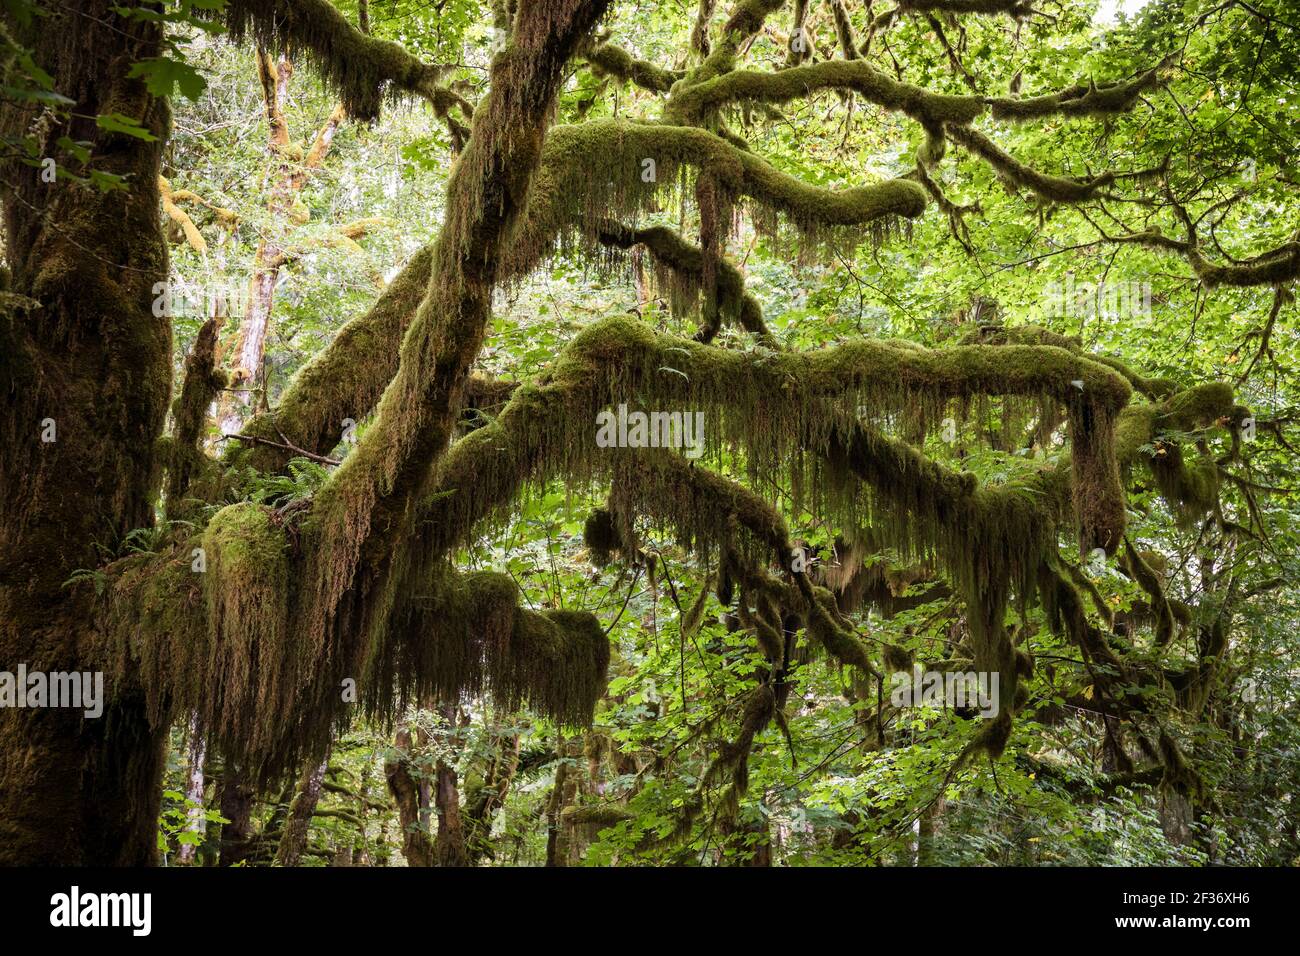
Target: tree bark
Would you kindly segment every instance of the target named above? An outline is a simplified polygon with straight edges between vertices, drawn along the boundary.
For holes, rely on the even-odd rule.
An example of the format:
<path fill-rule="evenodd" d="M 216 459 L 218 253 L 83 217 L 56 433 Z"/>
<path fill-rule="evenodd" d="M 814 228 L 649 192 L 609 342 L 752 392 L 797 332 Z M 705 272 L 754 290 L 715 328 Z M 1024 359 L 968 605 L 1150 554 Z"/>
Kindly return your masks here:
<path fill-rule="evenodd" d="M 186 790 L 185 794 L 188 801 L 197 805 L 188 810 L 189 822 L 186 827 L 186 831 L 198 834 L 206 833 L 206 820 L 204 808 L 206 744 L 205 737 L 198 725 L 196 718 L 192 714 L 188 729 L 189 755 Z M 184 865 L 193 865 L 199 844 L 188 843 L 181 846 L 178 855 L 178 862 Z"/>
<path fill-rule="evenodd" d="M 25 663 L 30 671 L 95 671 L 90 589 L 61 586 L 75 568 L 94 568 L 101 559 L 97 543 L 115 549 L 130 530 L 151 525 L 158 480 L 155 444 L 164 424 L 172 375 L 170 324 L 151 307 L 168 273 L 158 187 L 161 154 L 169 127 L 168 103 L 149 94 L 142 79 L 126 76 L 132 64 L 160 55 L 160 25 L 116 15 L 111 0 L 84 0 L 19 25 L 6 16 L 5 25 L 54 79 L 54 88 L 76 102 L 65 119 L 55 117 L 41 147 L 60 166 L 78 167 L 54 145 L 61 136 L 90 143 L 96 169 L 128 178 L 128 188 L 105 192 L 66 181 L 42 182 L 41 168 L 3 162 L 6 261 L 11 271 L 9 291 L 37 303 L 0 318 L 0 498 L 0 659 L 6 668 Z M 125 680 L 104 687 L 107 705 L 98 719 L 71 709 L 4 709 L 0 714 L 0 863 L 136 865 L 154 862 L 160 797 L 158 784 L 167 728 L 150 726 L 141 690 Z M 0 108 L 0 133 L 21 138 L 35 125 L 36 109 L 8 104 Z M 95 117 L 107 113 L 131 114 L 156 138 L 148 141 L 99 129 Z"/>
<path fill-rule="evenodd" d="M 409 769 L 412 759 L 412 736 L 409 727 L 404 727 L 397 732 L 394 746 L 398 753 L 385 763 L 385 773 L 388 785 L 396 803 L 403 837 L 403 853 L 410 867 L 428 867 L 434 864 L 434 847 L 422 817 L 422 805 L 419 782 Z"/>
<path fill-rule="evenodd" d="M 285 238 L 291 226 L 293 204 L 311 171 L 320 166 L 344 117 L 343 106 L 336 106 L 318 133 L 310 150 L 299 163 L 290 154 L 291 143 L 284 110 L 293 69 L 289 60 L 281 58 L 278 63 L 268 54 L 259 50 L 258 61 L 269 131 L 268 147 L 274 179 L 266 208 L 274 231 L 260 239 L 255 256 L 253 274 L 250 280 L 247 311 L 242 319 L 230 363 L 230 383 L 219 413 L 221 434 L 238 433 L 250 409 L 257 376 L 262 367 L 271 325 L 274 293 L 287 253 Z"/>
<path fill-rule="evenodd" d="M 276 855 L 276 864 L 282 866 L 298 866 L 307 847 L 311 820 L 319 801 L 329 760 L 328 750 L 324 759 L 304 774 L 298 794 L 291 807 Z"/>
<path fill-rule="evenodd" d="M 253 851 L 252 813 L 255 800 L 255 793 L 234 769 L 227 767 L 223 775 L 219 798 L 219 812 L 228 822 L 222 825 L 219 864 L 224 867 L 236 865 L 248 859 Z"/>

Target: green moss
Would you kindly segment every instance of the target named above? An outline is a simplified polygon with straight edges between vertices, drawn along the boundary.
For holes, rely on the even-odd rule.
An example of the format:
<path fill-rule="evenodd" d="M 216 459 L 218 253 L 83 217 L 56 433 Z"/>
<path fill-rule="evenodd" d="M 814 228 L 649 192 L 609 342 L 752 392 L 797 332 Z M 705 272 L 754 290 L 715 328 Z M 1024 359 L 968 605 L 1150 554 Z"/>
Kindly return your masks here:
<path fill-rule="evenodd" d="M 663 93 L 668 92 L 676 81 L 682 78 L 682 73 L 661 68 L 650 62 L 633 57 L 621 48 L 609 43 L 602 43 L 587 50 L 584 56 L 598 75 L 612 75 L 648 90 Z"/>
<path fill-rule="evenodd" d="M 272 412 L 256 415 L 245 427 L 246 434 L 294 445 L 320 455 L 328 454 L 342 439 L 345 418 L 360 423 L 373 408 L 396 371 L 403 336 L 428 290 L 432 265 L 432 248 L 427 246 L 414 254 L 370 309 L 341 328 L 331 343 L 299 371 Z M 295 452 L 266 445 L 243 446 L 232 441 L 226 453 L 227 464 L 239 461 L 263 472 L 281 471 Z"/>
<path fill-rule="evenodd" d="M 1207 288 L 1214 288 L 1219 286 L 1240 287 L 1250 287 L 1267 285 L 1276 287 L 1292 281 L 1300 274 L 1300 242 L 1290 241 L 1253 259 L 1244 262 L 1221 265 L 1215 264 L 1206 259 L 1194 243 L 1183 250 L 1196 275 Z"/>
<path fill-rule="evenodd" d="M 622 538 L 609 510 L 601 508 L 593 511 L 584 524 L 583 539 L 585 545 L 591 553 L 592 561 L 602 567 L 609 563 L 612 552 L 620 550 L 623 544 Z"/>
<path fill-rule="evenodd" d="M 1187 463 L 1181 446 L 1175 443 L 1161 441 L 1156 444 L 1155 453 L 1149 460 L 1151 470 L 1161 495 L 1174 512 L 1181 525 L 1189 526 L 1217 505 L 1220 486 L 1219 467 L 1213 456 L 1206 452 L 1198 452 L 1193 462 Z"/>
<path fill-rule="evenodd" d="M 1023 121 L 1051 116 L 1088 117 L 1111 115 L 1129 111 L 1142 94 L 1158 86 L 1160 82 L 1158 70 L 1149 70 L 1130 80 L 1099 87 L 1092 83 L 1076 85 L 1054 93 L 1034 97 L 1016 98 L 991 98 L 987 101 L 995 118 L 1016 121 Z"/>
<path fill-rule="evenodd" d="M 983 99 L 977 96 L 956 96 L 932 93 L 922 88 L 896 80 L 862 60 L 833 59 L 809 65 L 791 67 L 778 71 L 733 71 L 709 80 L 677 87 L 671 95 L 666 117 L 673 121 L 696 121 L 724 104 L 762 102 L 780 104 L 807 97 L 820 90 L 831 89 L 855 92 L 868 101 L 889 110 L 901 112 L 934 129 L 945 123 L 968 124 L 986 109 Z"/>
<path fill-rule="evenodd" d="M 404 602 L 397 608 L 387 642 L 373 651 L 367 666 L 367 685 L 375 689 L 365 700 L 372 712 L 383 718 L 395 712 L 397 702 L 437 699 L 453 700 L 465 693 L 489 692 L 502 707 L 515 708 L 525 703 L 562 726 L 588 727 L 597 701 L 604 692 L 610 652 L 608 639 L 596 618 L 587 612 L 556 610 L 534 612 L 518 607 L 519 591 L 509 576 L 486 571 L 456 576 L 444 571 L 428 583 L 427 595 Z"/>
<path fill-rule="evenodd" d="M 225 507 L 211 519 L 201 540 L 208 568 L 203 576 L 207 608 L 208 658 L 204 670 L 209 689 L 199 710 L 204 725 L 212 728 L 232 754 L 267 754 L 279 748 L 278 736 L 286 728 L 309 657 L 290 638 L 289 610 L 292 600 L 290 558 L 283 530 L 272 523 L 269 512 L 249 502 Z"/>
<path fill-rule="evenodd" d="M 972 128 L 950 125 L 945 128 L 949 137 L 989 163 L 1003 180 L 1012 186 L 1026 188 L 1048 201 L 1068 204 L 1082 202 L 1093 198 L 1099 191 L 1115 182 L 1115 174 L 1108 172 L 1086 179 L 1075 179 L 1043 173 L 1021 162 L 1001 149 L 982 133 Z"/>
<path fill-rule="evenodd" d="M 168 465 L 167 498 L 168 517 L 175 519 L 189 515 L 194 511 L 184 499 L 193 490 L 198 491 L 200 500 L 211 500 L 212 480 L 207 481 L 208 488 L 192 488 L 204 478 L 213 479 L 214 465 L 203 450 L 203 440 L 208 421 L 208 409 L 227 383 L 226 373 L 216 367 L 215 347 L 219 328 L 217 319 L 209 319 L 201 327 L 193 347 L 185 362 L 185 376 L 181 391 L 172 406 L 173 434 L 167 448 L 167 454 L 159 456 Z"/>
<path fill-rule="evenodd" d="M 611 219 L 631 219 L 656 207 L 676 187 L 681 167 L 692 166 L 714 178 L 725 196 L 749 199 L 756 208 L 758 225 L 769 231 L 775 228 L 774 216 L 784 216 L 810 239 L 837 229 L 882 234 L 898 219 L 913 219 L 923 213 L 928 197 L 922 185 L 903 179 L 839 190 L 811 186 L 776 169 L 757 156 L 704 129 L 608 119 L 552 128 L 548 135 L 523 227 L 505 270 L 518 276 L 555 251 L 555 237 L 561 237 L 560 250 L 596 244 L 598 235 Z"/>
<path fill-rule="evenodd" d="M 337 8 L 325 0 L 228 0 L 222 11 L 231 34 L 237 41 L 250 37 L 260 48 L 307 57 L 316 67 L 328 85 L 339 94 L 350 116 L 365 120 L 377 118 L 384 95 L 409 94 L 432 95 L 441 69 L 423 63 L 408 53 L 400 44 L 372 37 L 354 28 Z"/>
<path fill-rule="evenodd" d="M 1175 621 L 1174 613 L 1157 573 L 1138 551 L 1134 549 L 1131 543 L 1125 539 L 1125 563 L 1131 574 L 1147 594 L 1155 619 L 1155 642 L 1157 647 L 1165 647 L 1173 638 Z"/>
<path fill-rule="evenodd" d="M 1236 407 L 1233 387 L 1227 382 L 1208 382 L 1181 391 L 1169 397 L 1162 405 L 1155 426 L 1161 430 L 1190 431 L 1207 427 L 1231 418 Z"/>

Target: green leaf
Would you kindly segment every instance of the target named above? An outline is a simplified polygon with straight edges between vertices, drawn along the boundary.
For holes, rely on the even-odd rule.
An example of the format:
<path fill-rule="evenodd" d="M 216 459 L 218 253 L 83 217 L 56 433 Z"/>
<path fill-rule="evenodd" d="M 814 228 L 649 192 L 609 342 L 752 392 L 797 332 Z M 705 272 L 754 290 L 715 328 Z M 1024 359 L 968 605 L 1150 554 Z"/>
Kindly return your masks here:
<path fill-rule="evenodd" d="M 144 60 L 134 64 L 128 74 L 129 77 L 144 77 L 149 93 L 159 97 L 171 97 L 178 88 L 183 95 L 191 100 L 197 100 L 206 88 L 206 81 L 190 64 L 163 56 Z"/>
<path fill-rule="evenodd" d="M 96 117 L 96 123 L 99 128 L 112 133 L 119 133 L 146 141 L 153 141 L 158 139 L 137 120 L 131 117 L 116 113 L 101 114 Z"/>

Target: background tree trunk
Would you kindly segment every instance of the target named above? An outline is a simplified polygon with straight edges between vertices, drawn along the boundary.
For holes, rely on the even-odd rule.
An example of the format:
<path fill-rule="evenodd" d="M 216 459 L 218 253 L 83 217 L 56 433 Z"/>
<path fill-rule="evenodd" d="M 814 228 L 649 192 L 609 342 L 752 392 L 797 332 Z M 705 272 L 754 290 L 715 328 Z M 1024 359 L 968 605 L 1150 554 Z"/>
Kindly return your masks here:
<path fill-rule="evenodd" d="M 276 855 L 276 864 L 282 866 L 298 866 L 307 847 L 311 820 L 319 801 L 329 760 L 329 750 L 320 763 L 311 767 L 303 777 L 299 791 L 290 810 Z"/>

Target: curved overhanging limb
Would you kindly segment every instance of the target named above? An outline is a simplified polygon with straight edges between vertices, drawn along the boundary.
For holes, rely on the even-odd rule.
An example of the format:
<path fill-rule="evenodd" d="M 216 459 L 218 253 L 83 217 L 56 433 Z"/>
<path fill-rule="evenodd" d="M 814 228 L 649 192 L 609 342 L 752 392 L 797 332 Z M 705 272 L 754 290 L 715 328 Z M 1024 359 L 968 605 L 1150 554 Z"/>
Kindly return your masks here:
<path fill-rule="evenodd" d="M 352 26 L 329 0 L 227 0 L 221 13 L 230 32 L 236 41 L 248 35 L 261 47 L 278 52 L 302 52 L 315 65 L 328 85 L 338 93 L 349 115 L 364 120 L 377 118 L 384 96 L 415 95 L 429 100 L 441 116 L 456 105 L 469 115 L 470 108 L 461 98 L 439 83 L 444 68 L 418 60 L 397 43 L 374 38 Z"/>

